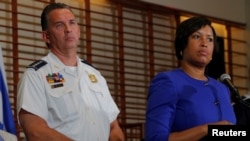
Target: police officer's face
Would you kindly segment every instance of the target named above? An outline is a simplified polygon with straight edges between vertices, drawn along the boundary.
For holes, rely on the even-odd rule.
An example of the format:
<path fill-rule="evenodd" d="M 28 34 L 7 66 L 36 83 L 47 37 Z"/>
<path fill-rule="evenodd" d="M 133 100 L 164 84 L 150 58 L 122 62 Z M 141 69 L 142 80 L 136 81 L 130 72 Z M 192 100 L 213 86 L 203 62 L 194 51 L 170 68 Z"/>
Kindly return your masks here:
<path fill-rule="evenodd" d="M 63 51 L 77 50 L 76 49 L 79 42 L 80 34 L 80 30 L 76 20 L 75 21 L 75 17 L 71 11 L 67 9 L 57 9 L 50 12 L 47 17 L 48 21 L 48 28 L 43 34 L 43 36 L 44 40 L 48 43 L 51 49 L 55 49 Z"/>

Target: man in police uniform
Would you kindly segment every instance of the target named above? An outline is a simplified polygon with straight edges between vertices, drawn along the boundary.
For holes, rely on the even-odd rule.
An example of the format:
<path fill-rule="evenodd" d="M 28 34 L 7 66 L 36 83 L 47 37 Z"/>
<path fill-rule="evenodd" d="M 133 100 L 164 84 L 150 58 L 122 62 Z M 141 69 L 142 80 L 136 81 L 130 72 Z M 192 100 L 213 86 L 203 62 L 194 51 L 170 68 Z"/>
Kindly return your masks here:
<path fill-rule="evenodd" d="M 106 81 L 100 73 L 93 67 L 87 64 L 77 56 L 77 48 L 80 36 L 80 29 L 73 13 L 69 6 L 61 3 L 50 3 L 44 10 L 41 16 L 41 20 L 43 40 L 45 41 L 50 51 L 48 55 L 28 66 L 19 82 L 17 103 L 18 111 L 18 117 L 20 124 L 24 131 L 26 138 L 30 141 L 66 141 L 70 140 L 79 141 L 123 141 L 124 137 L 121 129 L 118 124 L 117 117 L 119 113 L 119 109 L 111 97 Z"/>

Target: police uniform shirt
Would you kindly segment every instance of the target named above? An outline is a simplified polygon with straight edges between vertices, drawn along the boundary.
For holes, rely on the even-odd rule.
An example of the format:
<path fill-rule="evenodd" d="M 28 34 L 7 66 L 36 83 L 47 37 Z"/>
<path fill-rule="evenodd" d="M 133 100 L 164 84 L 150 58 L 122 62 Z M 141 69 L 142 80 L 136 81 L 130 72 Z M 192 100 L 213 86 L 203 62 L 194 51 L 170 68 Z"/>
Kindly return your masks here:
<path fill-rule="evenodd" d="M 18 106 L 18 113 L 21 108 L 42 118 L 46 121 L 49 127 L 52 128 L 77 141 L 108 141 L 110 130 L 110 123 L 116 119 L 119 112 L 119 110 L 116 105 L 111 96 L 105 79 L 96 69 L 89 65 L 84 63 L 78 58 L 77 66 L 75 69 L 69 68 L 62 63 L 51 51 L 46 57 L 42 58 L 43 61 L 36 62 L 36 63 L 25 71 L 19 83 L 17 108 Z"/>
<path fill-rule="evenodd" d="M 0 130 L 0 141 L 17 141 L 17 139 L 16 135 L 15 135 L 3 130 Z"/>

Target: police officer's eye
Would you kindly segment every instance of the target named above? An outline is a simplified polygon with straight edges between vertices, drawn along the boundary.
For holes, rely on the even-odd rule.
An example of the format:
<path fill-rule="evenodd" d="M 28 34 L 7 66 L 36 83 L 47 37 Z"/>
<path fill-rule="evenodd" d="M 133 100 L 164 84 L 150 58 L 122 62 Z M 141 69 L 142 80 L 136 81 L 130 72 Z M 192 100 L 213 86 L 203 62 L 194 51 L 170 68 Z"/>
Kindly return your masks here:
<path fill-rule="evenodd" d="M 75 21 L 70 21 L 70 25 L 77 25 L 77 22 Z"/>
<path fill-rule="evenodd" d="M 64 24 L 62 23 L 57 23 L 56 26 L 57 29 L 60 29 L 64 27 Z"/>

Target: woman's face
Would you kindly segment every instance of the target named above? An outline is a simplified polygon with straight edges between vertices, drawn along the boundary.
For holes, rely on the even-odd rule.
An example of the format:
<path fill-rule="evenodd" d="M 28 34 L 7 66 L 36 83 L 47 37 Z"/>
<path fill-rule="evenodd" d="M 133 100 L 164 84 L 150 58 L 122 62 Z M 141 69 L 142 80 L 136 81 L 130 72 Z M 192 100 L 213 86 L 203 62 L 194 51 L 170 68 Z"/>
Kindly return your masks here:
<path fill-rule="evenodd" d="M 212 60 L 212 56 L 214 47 L 214 38 L 212 30 L 210 26 L 206 25 L 190 35 L 188 39 L 187 47 L 184 49 L 183 54 L 183 61 L 185 61 L 188 63 L 197 67 L 206 67 L 207 64 Z"/>

